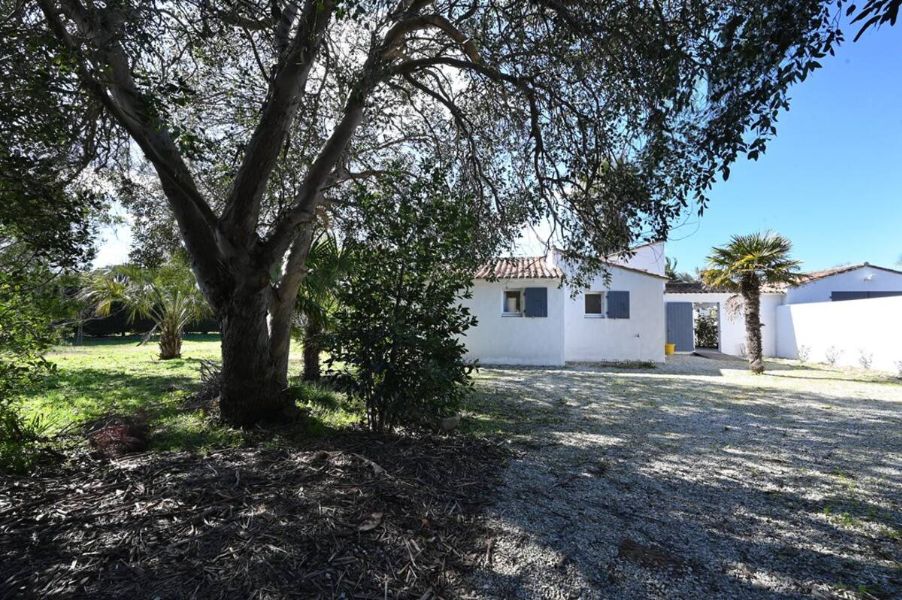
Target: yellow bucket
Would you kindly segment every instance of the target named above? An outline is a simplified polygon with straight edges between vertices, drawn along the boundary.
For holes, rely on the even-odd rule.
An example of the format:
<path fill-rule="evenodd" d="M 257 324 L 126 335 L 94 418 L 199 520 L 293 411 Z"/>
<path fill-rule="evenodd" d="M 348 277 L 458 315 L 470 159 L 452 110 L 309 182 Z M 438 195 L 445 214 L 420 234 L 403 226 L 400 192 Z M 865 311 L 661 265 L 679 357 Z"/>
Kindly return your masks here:
<path fill-rule="evenodd" d="M 675 343 L 665 343 L 665 355 L 672 355 L 676 352 L 676 347 Z"/>

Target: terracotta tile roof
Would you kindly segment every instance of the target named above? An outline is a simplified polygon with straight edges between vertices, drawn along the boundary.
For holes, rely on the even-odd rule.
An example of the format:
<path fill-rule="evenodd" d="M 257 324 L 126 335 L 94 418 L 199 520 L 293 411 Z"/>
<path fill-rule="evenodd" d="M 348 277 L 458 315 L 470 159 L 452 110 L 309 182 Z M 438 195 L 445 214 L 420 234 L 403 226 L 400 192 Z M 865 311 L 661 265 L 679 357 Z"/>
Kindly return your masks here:
<path fill-rule="evenodd" d="M 479 279 L 487 279 L 491 278 L 506 279 L 547 278 L 560 279 L 565 275 L 559 267 L 550 265 L 546 261 L 545 257 L 538 256 L 530 257 L 509 257 L 497 258 L 481 266 L 477 271 L 474 278 Z M 664 276 L 644 270 L 615 263 L 606 263 L 609 267 L 621 269 L 666 280 Z"/>
<path fill-rule="evenodd" d="M 642 269 L 637 268 L 621 264 L 614 262 L 606 262 L 607 266 L 612 267 L 619 268 L 628 271 L 645 275 L 661 279 L 669 279 L 664 275 L 663 275 Z"/>
<path fill-rule="evenodd" d="M 510 257 L 498 258 L 481 266 L 475 274 L 475 279 L 486 279 L 490 278 L 507 279 L 550 278 L 561 279 L 564 274 L 560 268 L 548 265 L 544 256 L 534 256 L 532 257 Z"/>
<path fill-rule="evenodd" d="M 698 281 L 689 282 L 677 281 L 668 281 L 665 285 L 665 293 L 715 293 L 724 291 L 725 290 L 711 288 Z"/>

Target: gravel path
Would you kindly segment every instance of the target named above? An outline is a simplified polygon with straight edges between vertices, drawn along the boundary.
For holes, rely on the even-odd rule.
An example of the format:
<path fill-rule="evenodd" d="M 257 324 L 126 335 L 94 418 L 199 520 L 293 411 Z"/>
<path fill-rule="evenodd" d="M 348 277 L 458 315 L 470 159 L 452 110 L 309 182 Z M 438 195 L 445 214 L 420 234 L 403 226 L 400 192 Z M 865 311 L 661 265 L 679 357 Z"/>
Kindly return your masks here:
<path fill-rule="evenodd" d="M 508 467 L 490 516 L 495 533 L 486 564 L 471 579 L 474 598 L 902 598 L 902 385 L 875 376 L 775 364 L 770 374 L 755 377 L 745 373 L 743 363 L 677 356 L 663 368 L 643 370 L 575 368 L 555 370 L 525 369 L 483 369 L 470 417 L 479 430 L 503 432 L 519 455 Z"/>

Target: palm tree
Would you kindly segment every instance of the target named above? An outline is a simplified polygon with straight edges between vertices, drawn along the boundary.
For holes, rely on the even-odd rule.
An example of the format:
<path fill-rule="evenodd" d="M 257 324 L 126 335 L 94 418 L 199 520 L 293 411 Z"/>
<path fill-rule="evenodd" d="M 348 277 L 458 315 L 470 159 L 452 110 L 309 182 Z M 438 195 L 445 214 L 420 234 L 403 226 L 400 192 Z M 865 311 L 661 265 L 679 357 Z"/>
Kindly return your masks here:
<path fill-rule="evenodd" d="M 772 232 L 733 236 L 726 246 L 713 248 L 711 254 L 707 259 L 707 268 L 702 271 L 702 279 L 708 286 L 727 289 L 738 293 L 743 299 L 746 329 L 748 358 L 751 371 L 758 374 L 763 373 L 760 310 L 760 295 L 762 285 L 790 284 L 796 282 L 799 276 L 798 268 L 800 263 L 790 257 L 791 243 L 787 238 Z"/>
<path fill-rule="evenodd" d="M 328 329 L 331 317 L 338 306 L 334 290 L 341 277 L 350 267 L 349 255 L 343 252 L 334 236 L 326 231 L 311 248 L 306 264 L 308 271 L 300 287 L 296 306 L 302 331 L 303 360 L 304 365 L 302 378 L 307 381 L 318 381 L 321 373 L 320 360 L 323 333 Z"/>
<path fill-rule="evenodd" d="M 131 265 L 120 265 L 98 270 L 86 275 L 80 298 L 91 306 L 94 314 L 101 317 L 108 316 L 116 304 L 124 306 L 131 322 L 139 317 L 148 318 L 154 322 L 154 326 L 141 343 L 145 342 L 155 333 L 159 333 L 160 360 L 180 358 L 183 330 L 188 324 L 210 314 L 210 309 L 197 286 L 193 273 L 183 262 L 176 259 L 156 269 L 146 269 Z"/>
<path fill-rule="evenodd" d="M 675 282 L 690 283 L 697 281 L 696 277 L 692 274 L 688 272 L 678 272 L 678 263 L 677 259 L 670 257 L 665 257 L 665 274 L 670 280 Z"/>

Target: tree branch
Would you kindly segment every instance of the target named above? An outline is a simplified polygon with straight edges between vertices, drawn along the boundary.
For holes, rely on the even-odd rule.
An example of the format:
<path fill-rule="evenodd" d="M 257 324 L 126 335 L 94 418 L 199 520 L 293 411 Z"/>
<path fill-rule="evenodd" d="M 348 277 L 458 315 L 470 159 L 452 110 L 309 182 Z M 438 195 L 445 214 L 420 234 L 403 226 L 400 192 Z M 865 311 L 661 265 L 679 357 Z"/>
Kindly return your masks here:
<path fill-rule="evenodd" d="M 248 144 L 244 157 L 227 198 L 221 221 L 223 229 L 236 244 L 246 247 L 254 237 L 262 200 L 268 179 L 275 165 L 280 150 L 299 105 L 302 91 L 322 41 L 325 30 L 330 21 L 335 4 L 334 0 L 307 0 L 298 23 L 295 35 L 288 49 L 282 56 L 278 67 L 270 85 L 267 99 L 258 125 Z"/>
<path fill-rule="evenodd" d="M 147 105 L 132 76 L 128 59 L 116 33 L 105 28 L 76 1 L 70 0 L 57 7 L 49 0 L 37 0 L 53 35 L 77 58 L 78 74 L 83 86 L 94 96 L 125 129 L 140 147 L 159 175 L 162 186 L 188 246 L 192 248 L 192 255 L 208 280 L 218 274 L 218 260 L 220 255 L 215 237 L 216 217 L 197 189 L 192 177 L 168 131 Z M 85 57 L 80 44 L 71 36 L 60 18 L 61 13 L 69 17 L 83 36 L 94 43 L 94 53 L 106 69 L 104 80 L 98 79 L 89 67 L 90 61 Z"/>
<path fill-rule="evenodd" d="M 275 226 L 261 249 L 261 261 L 265 264 L 271 264 L 284 254 L 295 235 L 298 226 L 313 219 L 316 202 L 325 184 L 362 119 L 365 102 L 368 93 L 375 82 L 370 80 L 370 75 L 366 74 L 353 88 L 346 102 L 342 117 L 311 166 L 304 179 L 294 205 Z"/>

